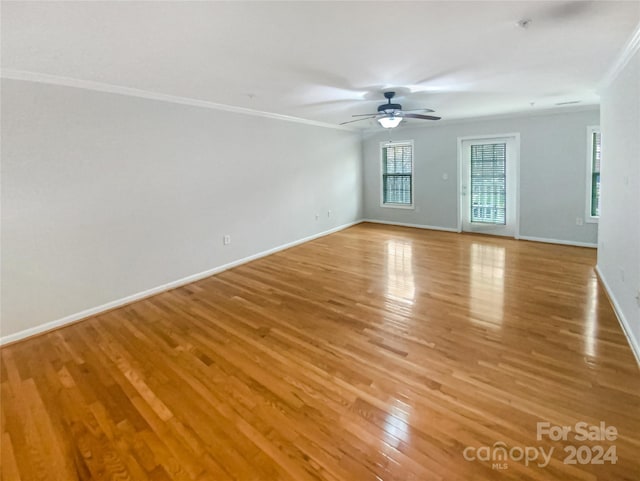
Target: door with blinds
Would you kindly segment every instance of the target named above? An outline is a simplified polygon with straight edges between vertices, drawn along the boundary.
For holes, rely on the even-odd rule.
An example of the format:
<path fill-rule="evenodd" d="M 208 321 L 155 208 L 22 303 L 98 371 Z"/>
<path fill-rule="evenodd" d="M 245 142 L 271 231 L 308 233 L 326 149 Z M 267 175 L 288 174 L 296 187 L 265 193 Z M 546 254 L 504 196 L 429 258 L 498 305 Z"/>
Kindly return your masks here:
<path fill-rule="evenodd" d="M 463 139 L 461 143 L 461 227 L 463 231 L 515 237 L 517 232 L 517 172 L 518 164 L 517 139 L 515 136 L 477 139 Z"/>

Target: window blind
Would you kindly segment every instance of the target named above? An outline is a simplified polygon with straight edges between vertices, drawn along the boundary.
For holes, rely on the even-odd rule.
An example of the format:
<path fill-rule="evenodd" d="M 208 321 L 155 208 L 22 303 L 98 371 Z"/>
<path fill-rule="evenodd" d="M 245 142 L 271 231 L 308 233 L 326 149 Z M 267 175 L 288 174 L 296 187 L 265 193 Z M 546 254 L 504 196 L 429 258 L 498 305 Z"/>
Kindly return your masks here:
<path fill-rule="evenodd" d="M 412 189 L 413 159 L 412 144 L 395 144 L 383 146 L 383 203 L 388 204 L 397 204 L 412 205 L 413 201 Z"/>
<path fill-rule="evenodd" d="M 506 225 L 506 143 L 496 143 L 492 144 L 472 145 L 470 162 L 471 166 L 471 222 L 497 224 Z"/>
<path fill-rule="evenodd" d="M 593 131 L 592 134 L 592 162 L 591 197 L 591 215 L 595 217 L 599 217 L 600 205 L 600 175 L 601 153 L 601 136 L 600 132 Z"/>

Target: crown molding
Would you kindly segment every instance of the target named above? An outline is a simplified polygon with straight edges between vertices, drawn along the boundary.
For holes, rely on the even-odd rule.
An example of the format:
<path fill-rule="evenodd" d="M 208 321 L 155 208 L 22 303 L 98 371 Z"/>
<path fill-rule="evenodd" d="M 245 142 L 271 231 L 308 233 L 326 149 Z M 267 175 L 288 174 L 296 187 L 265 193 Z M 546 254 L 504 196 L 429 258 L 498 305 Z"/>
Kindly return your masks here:
<path fill-rule="evenodd" d="M 49 84 L 102 92 L 191 106 L 285 121 L 344 131 L 359 133 L 363 136 L 376 132 L 380 132 L 381 128 L 371 127 L 362 128 L 341 126 L 329 123 L 269 112 L 257 110 L 186 97 L 177 96 L 117 85 L 29 71 L 13 69 L 1 69 L 0 78 Z M 552 108 L 539 110 L 521 111 L 499 114 L 444 120 L 437 122 L 426 123 L 422 125 L 400 126 L 403 130 L 408 129 L 437 127 L 443 125 L 514 118 L 568 113 L 599 109 L 599 104 L 586 104 L 577 106 Z M 640 41 L 640 25 L 634 36 L 636 51 Z M 618 68 L 621 70 L 635 50 L 625 55 L 626 61 Z"/>
<path fill-rule="evenodd" d="M 459 124 L 473 123 L 507 119 L 526 118 L 541 116 L 559 115 L 591 111 L 598 111 L 600 107 L 599 104 L 586 104 L 576 106 L 551 108 L 536 110 L 509 112 L 509 113 L 451 119 L 444 119 L 440 121 L 426 122 L 420 125 L 414 124 L 400 125 L 399 129 L 405 130 L 414 129 L 435 128 L 441 126 L 445 126 Z M 381 132 L 381 129 L 372 127 L 363 129 L 363 135 L 369 135 Z M 384 129 L 382 132 L 396 129 Z"/>
<path fill-rule="evenodd" d="M 351 132 L 359 132 L 359 129 L 348 127 L 286 115 L 223 104 L 193 98 L 177 96 L 117 85 L 35 72 L 11 69 L 1 69 L 0 77 L 4 79 L 17 80 L 49 84 L 122 95 L 203 108 L 291 122 Z"/>
<path fill-rule="evenodd" d="M 614 81 L 630 60 L 640 48 L 640 22 L 613 63 L 600 83 L 598 91 L 601 91 L 607 88 Z"/>

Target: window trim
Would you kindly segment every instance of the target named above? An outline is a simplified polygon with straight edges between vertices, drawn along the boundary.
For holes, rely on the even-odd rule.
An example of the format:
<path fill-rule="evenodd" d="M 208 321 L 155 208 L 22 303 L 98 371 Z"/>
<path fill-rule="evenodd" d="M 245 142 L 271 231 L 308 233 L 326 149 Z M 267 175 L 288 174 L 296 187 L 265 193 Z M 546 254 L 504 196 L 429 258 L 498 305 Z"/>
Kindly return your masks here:
<path fill-rule="evenodd" d="M 593 141 L 594 133 L 601 133 L 600 125 L 587 126 L 587 143 L 586 166 L 586 182 L 585 186 L 586 190 L 585 197 L 586 197 L 585 214 L 585 223 L 599 223 L 599 216 L 595 216 L 591 215 L 591 202 L 592 198 L 591 196 L 593 187 L 592 182 L 593 156 Z"/>
<path fill-rule="evenodd" d="M 386 141 L 380 142 L 379 153 L 379 168 L 380 196 L 380 207 L 387 208 L 396 209 L 415 210 L 416 199 L 415 198 L 415 157 L 415 148 L 413 140 L 402 140 L 400 141 Z M 398 145 L 410 145 L 412 150 L 412 160 L 411 183 L 411 204 L 384 203 L 384 165 L 383 148 L 389 146 L 396 146 Z"/>

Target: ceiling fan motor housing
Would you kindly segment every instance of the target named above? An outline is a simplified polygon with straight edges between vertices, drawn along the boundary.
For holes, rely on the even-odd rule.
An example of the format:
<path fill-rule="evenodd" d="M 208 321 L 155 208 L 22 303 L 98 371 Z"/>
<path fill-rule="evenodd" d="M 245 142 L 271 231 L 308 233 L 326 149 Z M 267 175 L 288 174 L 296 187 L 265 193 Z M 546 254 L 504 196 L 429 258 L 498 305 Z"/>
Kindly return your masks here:
<path fill-rule="evenodd" d="M 378 107 L 378 112 L 384 112 L 391 111 L 402 110 L 402 108 L 400 104 L 395 104 L 389 103 L 387 104 L 383 104 L 379 106 Z"/>
<path fill-rule="evenodd" d="M 388 91 L 383 93 L 388 102 L 389 103 L 378 106 L 377 111 L 382 113 L 391 114 L 397 111 L 401 111 L 403 107 L 399 104 L 392 104 L 391 99 L 395 96 L 395 92 L 391 91 Z"/>

